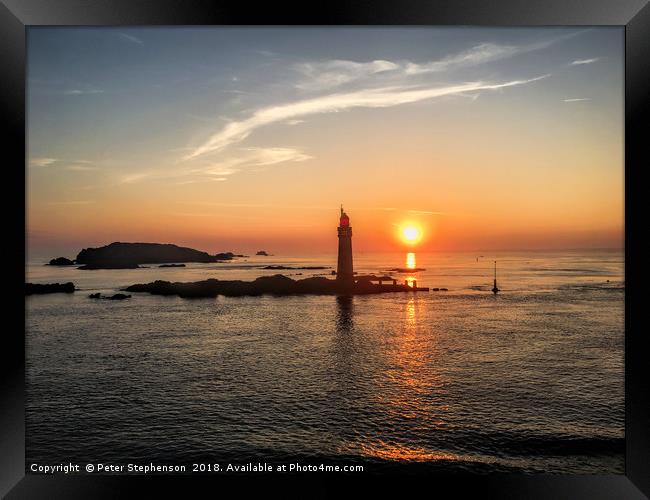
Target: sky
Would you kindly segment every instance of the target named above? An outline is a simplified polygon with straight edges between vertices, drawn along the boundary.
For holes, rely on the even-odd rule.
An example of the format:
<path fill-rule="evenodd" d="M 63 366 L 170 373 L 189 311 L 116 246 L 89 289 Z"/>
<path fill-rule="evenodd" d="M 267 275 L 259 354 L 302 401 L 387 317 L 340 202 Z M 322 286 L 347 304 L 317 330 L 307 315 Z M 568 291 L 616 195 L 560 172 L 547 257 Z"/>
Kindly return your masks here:
<path fill-rule="evenodd" d="M 352 222 L 354 251 L 432 251 L 615 248 L 623 247 L 624 199 L 623 102 L 623 30 L 619 27 L 516 28 L 424 27 L 400 28 L 266 28 L 198 27 L 104 28 L 28 27 L 27 237 L 29 257 L 75 256 L 79 249 L 118 241 L 174 243 L 211 252 L 253 252 L 260 249 L 287 255 L 335 252 L 339 208 L 342 203 Z M 408 224 L 417 227 L 421 238 L 410 246 L 398 234 Z"/>

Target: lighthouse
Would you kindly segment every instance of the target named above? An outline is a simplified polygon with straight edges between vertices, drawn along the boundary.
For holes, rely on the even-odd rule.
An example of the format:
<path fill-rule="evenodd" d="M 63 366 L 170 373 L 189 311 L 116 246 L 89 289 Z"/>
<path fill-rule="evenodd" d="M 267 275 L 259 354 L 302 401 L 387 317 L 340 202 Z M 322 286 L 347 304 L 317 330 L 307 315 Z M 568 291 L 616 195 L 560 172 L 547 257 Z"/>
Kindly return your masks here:
<path fill-rule="evenodd" d="M 351 239 L 352 235 L 352 228 L 351 228 L 348 215 L 344 211 L 342 205 L 341 207 L 340 223 L 337 229 L 339 242 L 338 247 L 338 252 L 337 279 L 340 283 L 351 284 L 353 283 L 353 264 Z"/>

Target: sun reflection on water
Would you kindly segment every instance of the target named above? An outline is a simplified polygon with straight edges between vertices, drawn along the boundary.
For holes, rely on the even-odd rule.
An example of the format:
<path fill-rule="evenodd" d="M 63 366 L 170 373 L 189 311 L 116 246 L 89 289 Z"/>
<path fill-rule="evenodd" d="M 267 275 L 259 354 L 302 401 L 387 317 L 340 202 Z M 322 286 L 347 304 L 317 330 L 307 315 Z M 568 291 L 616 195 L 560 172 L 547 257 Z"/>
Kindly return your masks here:
<path fill-rule="evenodd" d="M 411 326 L 415 324 L 416 318 L 416 306 L 415 301 L 416 300 L 412 299 L 406 304 L 406 323 Z"/>
<path fill-rule="evenodd" d="M 416 267 L 416 260 L 415 253 L 413 252 L 408 252 L 406 255 L 406 268 L 409 269 L 415 269 Z"/>
<path fill-rule="evenodd" d="M 391 460 L 420 461 L 418 462 L 447 460 L 457 460 L 458 456 L 451 453 L 427 450 L 421 447 L 412 447 L 380 441 L 374 444 L 367 443 L 361 444 L 361 453 L 367 456 L 384 459 Z"/>

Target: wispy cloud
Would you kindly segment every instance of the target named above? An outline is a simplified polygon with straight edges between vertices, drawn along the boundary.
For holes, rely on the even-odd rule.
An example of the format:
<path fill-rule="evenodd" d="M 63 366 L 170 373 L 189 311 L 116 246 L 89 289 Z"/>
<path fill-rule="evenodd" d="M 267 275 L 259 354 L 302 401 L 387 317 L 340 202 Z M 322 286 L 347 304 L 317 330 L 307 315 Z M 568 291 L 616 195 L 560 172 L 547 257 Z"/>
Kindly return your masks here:
<path fill-rule="evenodd" d="M 362 90 L 356 92 L 333 94 L 262 108 L 256 111 L 248 118 L 244 120 L 231 122 L 214 134 L 206 141 L 184 157 L 185 161 L 211 153 L 220 151 L 231 145 L 242 141 L 258 128 L 279 122 L 316 114 L 338 112 L 354 108 L 382 108 L 417 102 L 443 96 L 482 90 L 493 90 L 527 84 L 551 75 L 544 75 L 524 80 L 513 80 L 501 83 L 473 82 L 440 87 L 426 88 L 398 87 Z"/>
<path fill-rule="evenodd" d="M 574 102 L 585 101 L 589 101 L 592 99 L 588 98 L 571 98 L 567 99 L 564 99 L 563 102 Z"/>
<path fill-rule="evenodd" d="M 421 210 L 409 210 L 406 212 L 414 214 L 431 215 L 448 215 L 444 212 L 431 211 Z"/>
<path fill-rule="evenodd" d="M 262 50 L 264 49 L 260 50 L 253 50 L 252 52 L 262 55 L 266 57 L 277 57 L 281 54 L 267 50 Z"/>
<path fill-rule="evenodd" d="M 43 167 L 51 165 L 58 161 L 57 159 L 53 158 L 34 158 L 29 161 L 29 165 L 31 166 L 38 167 Z"/>
<path fill-rule="evenodd" d="M 434 73 L 447 71 L 488 63 L 547 48 L 557 43 L 582 33 L 582 31 L 568 33 L 568 34 L 558 37 L 522 45 L 507 45 L 492 43 L 481 43 L 465 51 L 445 57 L 439 60 L 422 63 L 415 63 L 411 62 L 406 64 L 405 73 L 413 75 L 427 73 Z"/>
<path fill-rule="evenodd" d="M 218 215 L 220 214 L 214 213 L 206 213 L 186 212 L 174 212 L 172 213 L 168 214 L 172 216 L 183 217 L 213 217 Z"/>
<path fill-rule="evenodd" d="M 78 89 L 73 89 L 62 92 L 66 95 L 86 95 L 99 94 L 104 93 L 104 91 L 99 89 L 90 89 L 86 90 Z"/>
<path fill-rule="evenodd" d="M 247 168 L 264 167 L 289 162 L 300 162 L 313 158 L 299 150 L 292 148 L 285 148 L 275 147 L 273 148 L 248 148 L 244 149 L 235 157 L 225 159 L 191 171 L 191 174 L 220 178 L 224 178 Z"/>
<path fill-rule="evenodd" d="M 148 170 L 120 175 L 117 179 L 117 184 L 132 184 L 144 180 L 176 180 L 176 185 L 183 185 L 204 182 L 219 182 L 224 181 L 233 174 L 246 170 L 264 168 L 284 163 L 304 161 L 313 158 L 297 149 L 284 147 L 273 147 L 271 148 L 243 148 L 237 151 L 234 155 L 191 168 L 175 168 L 163 170 Z"/>
<path fill-rule="evenodd" d="M 297 88 L 305 90 L 322 90 L 335 87 L 356 80 L 379 73 L 398 69 L 400 66 L 396 63 L 384 60 L 376 60 L 368 62 L 357 62 L 346 60 L 330 60 L 326 61 L 312 62 L 298 64 L 293 67 L 298 71 L 303 74 L 306 78 L 295 85 Z"/>
<path fill-rule="evenodd" d="M 226 181 L 228 177 L 210 177 L 212 178 L 189 179 L 177 182 L 176 181 L 176 185 L 185 185 L 201 183 L 208 182 L 217 182 Z"/>
<path fill-rule="evenodd" d="M 527 79 L 496 82 L 480 80 L 433 87 L 431 83 L 426 84 L 421 76 L 487 63 L 546 48 L 587 31 L 581 30 L 543 40 L 516 45 L 482 43 L 460 52 L 432 61 L 419 62 L 407 61 L 392 61 L 380 59 L 363 62 L 336 59 L 298 63 L 291 67 L 303 77 L 293 87 L 305 91 L 321 91 L 321 95 L 254 109 L 246 118 L 229 121 L 183 157 L 186 161 L 217 153 L 248 138 L 256 129 L 281 122 L 291 126 L 303 122 L 305 117 L 312 115 L 345 111 L 355 108 L 383 108 L 422 101 L 439 97 L 457 95 L 476 99 L 481 91 L 494 90 L 530 83 L 551 75 Z M 332 93 L 331 90 L 345 85 L 349 90 Z"/>
<path fill-rule="evenodd" d="M 423 63 L 413 63 L 411 62 L 406 65 L 405 72 L 410 75 L 446 71 L 453 69 L 481 64 L 507 58 L 522 53 L 547 47 L 551 42 L 545 42 L 537 44 L 524 46 L 501 45 L 492 43 L 486 43 L 480 44 L 458 54 L 446 57 L 440 60 Z"/>
<path fill-rule="evenodd" d="M 68 165 L 64 169 L 71 171 L 77 171 L 81 172 L 86 171 L 94 171 L 99 169 L 93 162 L 86 160 L 73 160 L 71 161 L 67 161 Z"/>
<path fill-rule="evenodd" d="M 299 161 L 304 161 L 312 158 L 312 157 L 294 148 L 285 148 L 275 147 L 273 148 L 250 148 L 246 149 L 253 155 L 246 161 L 257 166 L 271 165 L 290 161 L 294 162 Z"/>
<path fill-rule="evenodd" d="M 92 165 L 82 164 L 77 164 L 73 165 L 66 166 L 66 170 L 75 171 L 94 171 L 98 169 L 98 167 Z"/>
<path fill-rule="evenodd" d="M 123 175 L 118 178 L 118 184 L 131 184 L 156 175 L 152 172 L 146 171 L 148 172 L 144 172 L 132 173 Z"/>
<path fill-rule="evenodd" d="M 305 91 L 332 89 L 353 82 L 365 81 L 381 77 L 387 80 L 398 78 L 410 77 L 432 73 L 441 73 L 488 63 L 547 48 L 566 39 L 576 36 L 585 31 L 568 32 L 564 35 L 534 42 L 517 45 L 508 45 L 488 42 L 479 44 L 457 53 L 435 60 L 422 62 L 377 60 L 365 62 L 359 62 L 347 60 L 330 60 L 302 63 L 294 65 L 294 69 L 305 77 L 294 86 Z"/>
<path fill-rule="evenodd" d="M 94 203 L 94 201 L 90 200 L 66 200 L 64 201 L 53 201 L 49 202 L 49 204 L 54 205 L 84 205 Z"/>
<path fill-rule="evenodd" d="M 570 65 L 584 65 L 593 63 L 599 60 L 599 58 L 589 58 L 591 59 L 587 59 L 575 60 L 570 63 Z"/>
<path fill-rule="evenodd" d="M 139 38 L 135 36 L 124 33 L 118 33 L 118 35 L 122 40 L 130 42 L 136 44 L 140 45 L 144 45 L 144 42 Z"/>
<path fill-rule="evenodd" d="M 336 207 L 328 206 L 317 206 L 295 205 L 260 204 L 233 203 L 215 202 L 197 201 L 192 203 L 196 205 L 215 207 L 242 208 L 240 209 L 261 208 L 289 210 L 300 210 L 337 211 Z"/>
<path fill-rule="evenodd" d="M 35 167 L 40 167 L 51 166 L 56 164 L 57 168 L 64 165 L 66 170 L 77 171 L 84 171 L 97 170 L 97 167 L 92 162 L 85 160 L 70 160 L 51 158 L 34 158 L 29 161 L 29 165 Z"/>
<path fill-rule="evenodd" d="M 432 211 L 424 210 L 415 210 L 407 209 L 409 210 L 400 209 L 392 207 L 376 207 L 371 210 L 388 211 L 401 211 L 412 214 L 425 215 L 449 215 L 445 212 Z"/>

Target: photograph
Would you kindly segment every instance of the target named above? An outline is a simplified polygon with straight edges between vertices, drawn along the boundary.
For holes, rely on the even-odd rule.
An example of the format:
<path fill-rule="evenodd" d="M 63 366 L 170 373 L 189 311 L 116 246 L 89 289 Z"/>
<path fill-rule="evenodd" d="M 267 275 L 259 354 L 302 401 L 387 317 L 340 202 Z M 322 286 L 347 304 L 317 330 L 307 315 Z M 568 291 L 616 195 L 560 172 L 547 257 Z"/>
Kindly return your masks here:
<path fill-rule="evenodd" d="M 26 28 L 25 307 L 25 474 L 240 474 L 358 477 L 376 474 L 503 474 L 626 475 L 625 318 L 625 26 L 201 26 L 30 26 Z"/>

